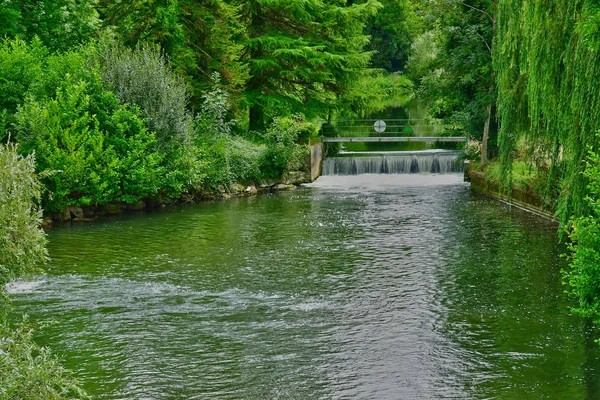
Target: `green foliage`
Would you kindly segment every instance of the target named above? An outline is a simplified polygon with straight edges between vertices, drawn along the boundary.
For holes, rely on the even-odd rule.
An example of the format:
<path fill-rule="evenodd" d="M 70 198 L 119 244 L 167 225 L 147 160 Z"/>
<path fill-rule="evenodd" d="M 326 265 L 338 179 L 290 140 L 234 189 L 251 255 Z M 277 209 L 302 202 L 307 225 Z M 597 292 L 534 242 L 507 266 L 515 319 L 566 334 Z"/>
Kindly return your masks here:
<path fill-rule="evenodd" d="M 379 0 L 383 7 L 368 23 L 365 30 L 372 37 L 366 49 L 373 52 L 371 67 L 384 69 L 390 72 L 404 71 L 411 49 L 411 44 L 423 29 L 423 19 L 417 12 L 417 6 L 414 1 L 404 0 Z"/>
<path fill-rule="evenodd" d="M 203 179 L 199 171 L 203 167 L 194 148 L 194 129 L 192 116 L 187 108 L 189 97 L 186 85 L 182 78 L 173 71 L 168 61 L 158 48 L 140 44 L 132 51 L 113 39 L 105 39 L 100 48 L 98 57 L 102 78 L 105 84 L 112 89 L 121 102 L 132 104 L 140 108 L 147 128 L 157 137 L 156 149 L 163 155 L 164 174 L 161 181 L 161 196 L 165 198 L 176 197 L 181 193 L 197 187 Z"/>
<path fill-rule="evenodd" d="M 439 39 L 435 36 L 441 33 L 435 30 L 431 30 L 422 33 L 419 35 L 412 41 L 411 46 L 410 57 L 407 63 L 406 68 L 411 77 L 416 81 L 419 81 L 428 74 L 436 69 L 436 60 L 439 53 L 438 43 Z"/>
<path fill-rule="evenodd" d="M 344 115 L 355 115 L 363 118 L 383 110 L 388 107 L 392 106 L 405 105 L 414 97 L 414 87 L 412 81 L 405 76 L 396 73 L 390 74 L 375 70 L 365 70 L 361 77 L 357 78 L 348 88 L 346 93 L 339 103 L 340 108 Z"/>
<path fill-rule="evenodd" d="M 0 0 L 0 38 L 19 38 L 29 41 L 38 36 L 43 44 L 53 50 L 64 50 L 75 47 L 86 42 L 95 35 L 99 27 L 99 22 L 93 1 L 69 0 Z"/>
<path fill-rule="evenodd" d="M 571 219 L 572 229 L 569 236 L 572 241 L 569 246 L 571 257 L 570 269 L 563 272 L 564 279 L 569 285 L 569 292 L 577 297 L 580 305 L 573 310 L 579 315 L 593 319 L 595 323 L 600 323 L 600 154 L 590 150 L 583 175 L 588 179 L 588 193 L 585 199 L 590 209 L 590 214 Z"/>
<path fill-rule="evenodd" d="M 11 279 L 32 274 L 38 271 L 38 267 L 47 261 L 46 236 L 40 227 L 41 217 L 41 210 L 38 205 L 40 200 L 42 187 L 35 172 L 35 161 L 33 156 L 21 157 L 18 153 L 15 145 L 0 145 L 0 399 L 75 399 L 86 398 L 69 372 L 63 368 L 50 353 L 48 349 L 38 347 L 33 341 L 31 330 L 22 324 L 15 330 L 11 329 L 6 322 L 6 311 L 5 284 Z"/>
<path fill-rule="evenodd" d="M 310 117 L 327 114 L 330 108 L 335 107 L 354 82 L 363 74 L 372 54 L 364 49 L 370 39 L 362 32 L 368 18 L 375 15 L 381 4 L 374 0 L 348 5 L 337 2 L 323 2 L 319 0 L 251 0 L 244 3 L 243 10 L 247 27 L 248 37 L 245 50 L 250 68 L 250 75 L 245 92 L 250 107 L 249 118 L 251 130 L 261 130 L 275 117 L 301 112 Z"/>
<path fill-rule="evenodd" d="M 45 248 L 46 238 L 44 233 L 39 227 L 41 219 L 41 210 L 38 205 L 40 200 L 42 188 L 35 173 L 35 161 L 33 156 L 23 157 L 17 154 L 16 145 L 0 145 L 0 292 L 3 291 L 4 285 L 12 278 L 36 272 L 36 267 L 47 260 L 47 252 Z"/>
<path fill-rule="evenodd" d="M 557 214 L 564 227 L 572 215 L 579 216 L 586 215 L 589 206 L 584 200 L 587 192 L 585 175 L 581 174 L 588 145 L 596 149 L 600 143 L 595 134 L 600 127 L 600 94 L 597 83 L 600 79 L 600 38 L 595 34 L 597 27 L 588 23 L 599 19 L 600 13 L 592 0 L 581 0 L 556 2 L 543 7 L 535 3 L 505 0 L 498 3 L 498 33 L 495 50 L 495 67 L 497 71 L 499 96 L 498 105 L 501 128 L 499 134 L 500 156 L 504 168 L 507 184 L 510 184 L 512 163 L 524 139 L 527 153 L 536 154 L 540 165 L 547 165 L 548 176 L 544 191 L 547 198 L 551 200 L 557 199 Z"/>
<path fill-rule="evenodd" d="M 9 329 L 5 324 L 0 324 L 0 379 L 0 399 L 39 399 L 50 400 L 85 399 L 89 398 L 79 386 L 77 380 L 73 378 L 72 373 L 64 368 L 51 353 L 49 349 L 36 345 L 32 337 L 32 330 L 23 325 L 19 326 L 16 330 Z"/>
<path fill-rule="evenodd" d="M 423 60 L 414 59 L 411 71 L 417 79 L 429 70 L 422 80 L 422 85 L 419 97 L 427 103 L 430 115 L 456 127 L 460 127 L 460 133 L 481 141 L 487 115 L 486 108 L 496 101 L 495 83 L 492 71 L 492 57 L 494 0 L 435 0 L 428 10 L 430 15 L 426 18 L 434 21 L 435 30 L 420 40 L 436 40 L 432 48 L 423 48 L 427 43 L 415 42 L 418 51 L 413 55 Z M 492 133 L 497 129 L 492 118 Z"/>
<path fill-rule="evenodd" d="M 266 144 L 266 150 L 263 155 L 262 160 L 262 169 L 267 177 L 275 178 L 280 177 L 286 172 L 293 170 L 302 170 L 304 166 L 304 161 L 307 154 L 307 147 L 297 144 L 298 136 L 306 129 L 306 125 L 311 123 L 304 122 L 300 116 L 276 118 L 266 132 L 262 133 L 262 138 Z"/>
<path fill-rule="evenodd" d="M 98 74 L 91 73 L 87 81 L 78 81 L 67 75 L 56 91 L 56 97 L 42 101 L 31 99 L 23 106 L 17 115 L 17 137 L 22 144 L 22 152 L 36 152 L 38 168 L 43 171 L 57 171 L 44 179 L 46 189 L 44 203 L 49 211 L 57 211 L 68 205 L 101 205 L 116 201 L 133 202 L 156 193 L 159 184 L 161 155 L 155 151 L 156 141 L 153 134 L 147 131 L 137 111 L 121 104 L 113 93 L 105 90 Z"/>
<path fill-rule="evenodd" d="M 12 114 L 16 112 L 17 106 L 23 102 L 28 91 L 42 73 L 42 60 L 46 57 L 47 51 L 39 40 L 35 40 L 29 45 L 22 40 L 13 40 L 5 39 L 0 42 L 0 94 L 0 109 Z"/>
<path fill-rule="evenodd" d="M 131 50 L 111 39 L 102 45 L 99 56 L 102 79 L 112 90 L 121 102 L 134 104 L 139 107 L 143 114 L 149 130 L 155 134 L 158 142 L 158 149 L 163 152 L 172 149 L 189 146 L 192 141 L 192 119 L 190 114 L 187 110 L 188 97 L 186 85 L 180 77 L 173 73 L 167 60 L 160 53 L 158 49 L 145 46 L 138 46 L 135 50 Z"/>
<path fill-rule="evenodd" d="M 219 0 L 204 1 L 178 0 L 170 0 L 149 2 L 142 0 L 127 1 L 117 0 L 100 0 L 98 6 L 105 25 L 112 26 L 128 46 L 134 47 L 140 43 L 157 43 L 169 57 L 175 70 L 185 75 L 192 90 L 192 104 L 197 107 L 201 102 L 200 96 L 212 86 L 211 79 L 212 73 L 217 71 L 222 75 L 229 90 L 235 96 L 234 103 L 239 104 L 239 96 L 248 77 L 248 67 L 240 58 L 245 28 L 240 20 L 239 7 L 229 1 Z"/>
<path fill-rule="evenodd" d="M 246 183 L 259 182 L 266 177 L 261 169 L 263 159 L 267 151 L 267 146 L 263 144 L 256 144 L 245 139 L 237 137 L 235 137 L 230 140 L 228 151 L 229 151 L 229 167 L 232 172 L 232 181 L 242 183 Z"/>

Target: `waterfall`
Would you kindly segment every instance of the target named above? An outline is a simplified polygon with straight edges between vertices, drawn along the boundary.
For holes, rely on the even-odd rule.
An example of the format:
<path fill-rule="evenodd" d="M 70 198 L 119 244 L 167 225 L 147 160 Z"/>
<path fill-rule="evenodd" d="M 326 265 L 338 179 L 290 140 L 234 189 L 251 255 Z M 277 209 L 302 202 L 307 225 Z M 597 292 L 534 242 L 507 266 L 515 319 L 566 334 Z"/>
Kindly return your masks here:
<path fill-rule="evenodd" d="M 369 174 L 415 174 L 419 173 L 424 174 L 435 174 L 458 173 L 463 172 L 463 162 L 456 162 L 461 152 L 451 151 L 425 151 L 421 152 L 394 152 L 374 154 L 374 153 L 364 155 L 355 153 L 346 153 L 339 157 L 324 158 L 323 163 L 323 168 L 322 175 L 346 175 Z"/>

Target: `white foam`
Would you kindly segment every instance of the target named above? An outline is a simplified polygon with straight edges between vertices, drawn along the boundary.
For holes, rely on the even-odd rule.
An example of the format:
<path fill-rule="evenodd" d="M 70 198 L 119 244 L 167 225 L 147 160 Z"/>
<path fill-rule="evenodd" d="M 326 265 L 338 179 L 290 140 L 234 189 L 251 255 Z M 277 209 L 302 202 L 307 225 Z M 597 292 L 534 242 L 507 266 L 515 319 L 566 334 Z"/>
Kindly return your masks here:
<path fill-rule="evenodd" d="M 17 281 L 6 284 L 6 289 L 9 294 L 29 293 L 33 292 L 47 281 L 43 281 Z"/>

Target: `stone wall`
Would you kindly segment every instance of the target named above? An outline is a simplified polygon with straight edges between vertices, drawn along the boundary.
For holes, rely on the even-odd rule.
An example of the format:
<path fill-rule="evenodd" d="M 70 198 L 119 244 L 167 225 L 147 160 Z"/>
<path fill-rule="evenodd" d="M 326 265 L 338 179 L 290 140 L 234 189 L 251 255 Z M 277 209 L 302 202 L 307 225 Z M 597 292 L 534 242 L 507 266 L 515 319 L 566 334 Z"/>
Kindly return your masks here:
<path fill-rule="evenodd" d="M 465 175 L 471 183 L 471 190 L 499 200 L 508 204 L 513 205 L 544 217 L 556 220 L 553 210 L 544 205 L 542 199 L 538 194 L 530 192 L 517 188 L 513 188 L 510 197 L 506 193 L 502 193 L 498 183 L 487 180 L 482 172 L 470 170 Z"/>
<path fill-rule="evenodd" d="M 310 168 L 310 178 L 311 182 L 315 180 L 320 176 L 322 172 L 323 156 L 323 143 L 318 143 L 311 145 Z"/>

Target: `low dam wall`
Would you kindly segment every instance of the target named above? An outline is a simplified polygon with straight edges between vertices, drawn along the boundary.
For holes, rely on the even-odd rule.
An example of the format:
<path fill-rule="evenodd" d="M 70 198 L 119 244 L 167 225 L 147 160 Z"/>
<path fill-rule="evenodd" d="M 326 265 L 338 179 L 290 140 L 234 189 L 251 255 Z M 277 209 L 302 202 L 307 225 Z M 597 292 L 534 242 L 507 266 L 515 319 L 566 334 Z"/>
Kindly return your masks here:
<path fill-rule="evenodd" d="M 311 182 L 316 180 L 320 176 L 321 176 L 323 164 L 323 143 L 317 143 L 310 146 L 310 178 Z"/>
<path fill-rule="evenodd" d="M 484 173 L 467 169 L 465 172 L 465 178 L 471 182 L 471 190 L 499 200 L 510 205 L 513 205 L 533 213 L 556 221 L 554 211 L 544 205 L 540 196 L 531 192 L 516 188 L 512 189 L 510 197 L 501 191 L 499 184 L 486 179 Z"/>

